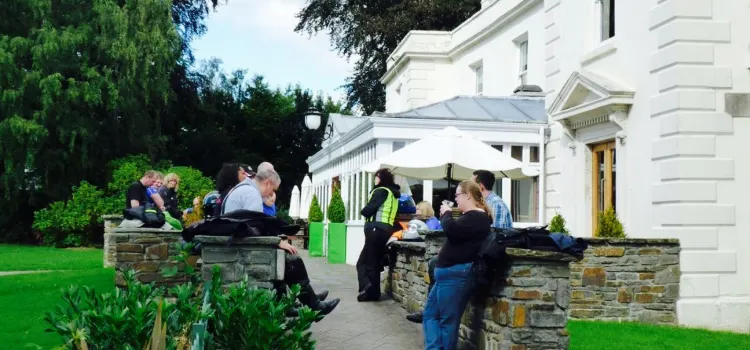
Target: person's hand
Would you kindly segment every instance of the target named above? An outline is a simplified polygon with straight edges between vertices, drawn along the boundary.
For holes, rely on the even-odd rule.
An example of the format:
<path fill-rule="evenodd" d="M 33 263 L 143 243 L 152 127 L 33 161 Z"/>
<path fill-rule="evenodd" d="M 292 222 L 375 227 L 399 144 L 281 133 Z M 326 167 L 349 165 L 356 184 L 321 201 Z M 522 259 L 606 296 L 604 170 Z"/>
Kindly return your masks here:
<path fill-rule="evenodd" d="M 289 253 L 295 255 L 297 254 L 297 252 L 296 248 L 283 239 L 278 245 L 280 249 L 284 250 Z"/>
<path fill-rule="evenodd" d="M 266 206 L 270 207 L 274 205 L 276 199 L 276 195 L 274 192 L 271 196 L 267 197 L 264 200 L 264 204 L 265 202 Z"/>
<path fill-rule="evenodd" d="M 445 204 L 442 204 L 440 208 L 440 214 L 441 216 L 448 212 L 452 210 L 452 208 Z"/>

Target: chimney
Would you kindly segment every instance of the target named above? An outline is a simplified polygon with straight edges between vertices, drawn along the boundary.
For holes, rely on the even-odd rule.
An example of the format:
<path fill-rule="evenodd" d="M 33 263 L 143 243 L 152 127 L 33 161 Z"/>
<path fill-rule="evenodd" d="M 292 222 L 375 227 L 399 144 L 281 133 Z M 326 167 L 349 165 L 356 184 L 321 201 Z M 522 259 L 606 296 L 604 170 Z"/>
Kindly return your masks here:
<path fill-rule="evenodd" d="M 543 91 L 540 86 L 534 85 L 520 85 L 513 91 L 513 95 L 516 96 L 540 97 L 544 97 L 546 95 Z"/>

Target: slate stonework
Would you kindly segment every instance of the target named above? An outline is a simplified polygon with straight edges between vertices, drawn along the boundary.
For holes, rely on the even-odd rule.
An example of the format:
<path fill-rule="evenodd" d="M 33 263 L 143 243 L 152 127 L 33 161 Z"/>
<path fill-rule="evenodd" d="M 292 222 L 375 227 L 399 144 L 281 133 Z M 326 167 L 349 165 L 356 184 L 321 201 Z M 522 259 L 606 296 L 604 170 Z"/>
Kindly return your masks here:
<path fill-rule="evenodd" d="M 201 269 L 202 276 L 206 281 L 211 278 L 214 266 L 218 266 L 221 272 L 222 280 L 225 285 L 230 285 L 241 281 L 247 276 L 249 284 L 263 288 L 272 288 L 275 281 L 283 280 L 285 264 L 284 256 L 285 252 L 277 247 L 280 241 L 280 237 L 252 237 L 239 239 L 235 238 L 210 236 L 196 236 L 194 240 L 201 242 L 203 246 L 201 256 L 203 263 Z"/>
<path fill-rule="evenodd" d="M 680 250 L 679 241 L 675 239 L 598 239 L 588 239 L 589 246 L 582 261 L 571 263 L 571 289 L 570 318 L 579 319 L 623 321 L 635 321 L 654 324 L 677 324 L 676 303 L 679 297 L 679 283 L 680 277 L 679 254 Z"/>
<path fill-rule="evenodd" d="M 106 230 L 104 235 L 105 245 L 105 267 L 108 259 L 115 268 L 115 284 L 119 287 L 125 287 L 124 273 L 129 270 L 135 271 L 135 278 L 142 283 L 154 283 L 160 286 L 170 286 L 185 282 L 186 278 L 183 273 L 169 278 L 163 276 L 163 270 L 178 267 L 179 271 L 183 271 L 183 266 L 171 261 L 170 257 L 176 256 L 178 252 L 174 244 L 180 241 L 180 233 L 168 233 L 159 229 L 147 229 L 139 228 L 121 229 Z"/>

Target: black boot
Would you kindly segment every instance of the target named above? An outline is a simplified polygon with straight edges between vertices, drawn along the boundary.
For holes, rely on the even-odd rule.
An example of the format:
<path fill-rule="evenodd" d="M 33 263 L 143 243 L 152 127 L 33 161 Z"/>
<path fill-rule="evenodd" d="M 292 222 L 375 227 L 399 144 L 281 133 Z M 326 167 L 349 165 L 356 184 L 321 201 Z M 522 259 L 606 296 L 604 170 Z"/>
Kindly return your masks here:
<path fill-rule="evenodd" d="M 421 312 L 416 312 L 406 316 L 406 319 L 411 322 L 416 323 L 420 323 L 420 325 L 423 321 L 423 313 Z"/>
<path fill-rule="evenodd" d="M 341 300 L 337 298 L 329 301 L 322 301 L 319 296 L 315 294 L 314 290 L 310 284 L 310 280 L 300 283 L 301 291 L 298 297 L 299 301 L 303 304 L 311 308 L 312 310 L 319 311 L 321 315 L 327 315 L 337 306 L 340 301 Z"/>
<path fill-rule="evenodd" d="M 325 301 L 329 293 L 329 291 L 325 290 L 321 292 L 316 294 L 319 300 L 321 301 Z"/>

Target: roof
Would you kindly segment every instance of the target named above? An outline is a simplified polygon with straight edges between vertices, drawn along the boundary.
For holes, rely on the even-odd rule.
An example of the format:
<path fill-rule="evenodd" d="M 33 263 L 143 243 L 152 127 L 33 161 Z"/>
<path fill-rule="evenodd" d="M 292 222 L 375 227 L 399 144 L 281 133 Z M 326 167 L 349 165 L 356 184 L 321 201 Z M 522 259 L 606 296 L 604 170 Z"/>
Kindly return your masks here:
<path fill-rule="evenodd" d="M 520 96 L 496 97 L 472 96 L 459 96 L 428 105 L 396 113 L 389 113 L 377 112 L 373 113 L 373 117 L 411 118 L 430 119 L 443 119 L 473 121 L 486 121 L 520 123 L 547 123 L 547 114 L 545 108 L 545 102 L 543 97 Z"/>
<path fill-rule="evenodd" d="M 336 113 L 332 113 L 329 115 L 330 121 L 335 127 L 339 134 L 343 134 L 347 133 L 361 123 L 366 119 L 365 117 L 349 116 Z"/>

